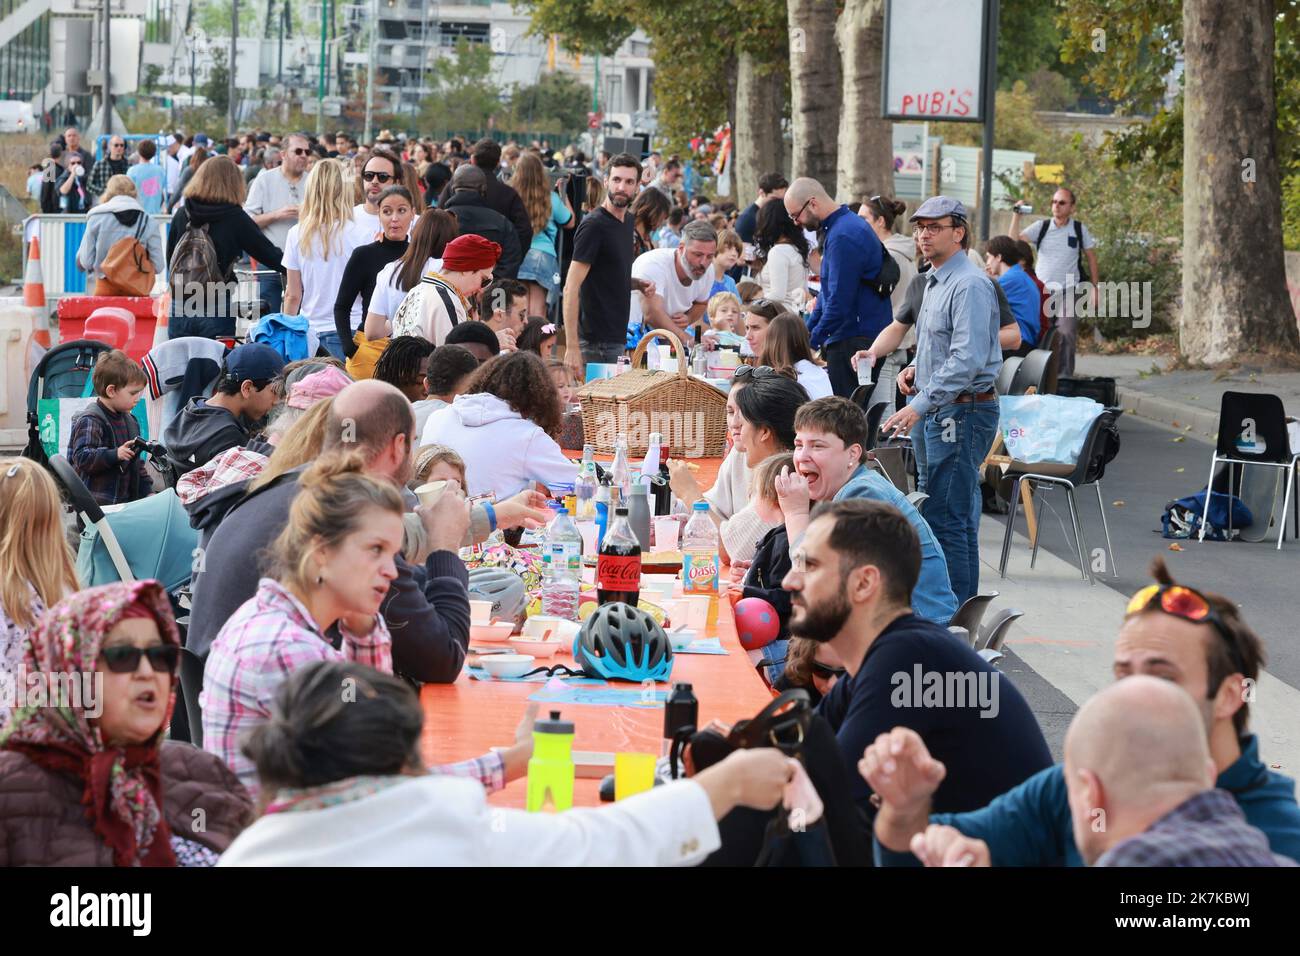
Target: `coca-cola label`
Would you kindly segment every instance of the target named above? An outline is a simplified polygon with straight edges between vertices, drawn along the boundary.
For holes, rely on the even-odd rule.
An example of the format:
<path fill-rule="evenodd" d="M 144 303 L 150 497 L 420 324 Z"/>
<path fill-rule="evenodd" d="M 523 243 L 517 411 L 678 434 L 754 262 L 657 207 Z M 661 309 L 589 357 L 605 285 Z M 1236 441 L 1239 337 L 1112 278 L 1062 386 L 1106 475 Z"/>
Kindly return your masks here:
<path fill-rule="evenodd" d="M 635 591 L 640 587 L 641 559 L 639 555 L 623 556 L 600 554 L 597 564 L 597 586 L 599 590 L 614 591 Z"/>
<path fill-rule="evenodd" d="M 702 555 L 686 552 L 683 557 L 683 591 L 688 592 L 716 592 L 719 572 L 717 553 Z"/>

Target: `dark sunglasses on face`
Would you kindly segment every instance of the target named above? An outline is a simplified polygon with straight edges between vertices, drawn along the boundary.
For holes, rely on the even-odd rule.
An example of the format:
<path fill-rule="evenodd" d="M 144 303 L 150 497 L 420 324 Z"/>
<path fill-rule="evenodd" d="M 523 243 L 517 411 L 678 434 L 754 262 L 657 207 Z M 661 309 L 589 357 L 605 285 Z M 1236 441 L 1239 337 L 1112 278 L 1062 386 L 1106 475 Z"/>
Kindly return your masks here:
<path fill-rule="evenodd" d="M 159 644 L 144 649 L 130 645 L 120 645 L 103 648 L 100 653 L 108 669 L 114 673 L 133 673 L 138 669 L 141 657 L 147 657 L 152 670 L 157 673 L 165 671 L 170 674 L 174 674 L 178 665 L 180 650 L 179 646 Z"/>
<path fill-rule="evenodd" d="M 810 666 L 812 671 L 815 675 L 824 679 L 841 678 L 847 676 L 847 670 L 842 667 L 834 667 L 820 663 L 814 660 Z"/>
<path fill-rule="evenodd" d="M 312 151 L 307 148 L 294 148 L 289 150 L 290 153 L 294 155 L 303 156 L 307 155 Z"/>
<path fill-rule="evenodd" d="M 362 175 L 364 181 L 368 182 L 377 181 L 382 184 L 392 181 L 394 177 L 388 173 L 373 171 L 365 171 Z"/>

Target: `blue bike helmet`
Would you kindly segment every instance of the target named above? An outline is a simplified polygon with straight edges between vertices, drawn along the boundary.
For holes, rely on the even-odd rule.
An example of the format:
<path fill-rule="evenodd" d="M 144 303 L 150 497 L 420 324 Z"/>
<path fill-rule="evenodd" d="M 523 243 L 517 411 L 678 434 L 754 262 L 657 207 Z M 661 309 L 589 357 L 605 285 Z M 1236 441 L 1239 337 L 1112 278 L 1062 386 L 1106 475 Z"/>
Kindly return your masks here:
<path fill-rule="evenodd" d="M 619 602 L 601 606 L 587 618 L 574 641 L 573 656 L 578 667 L 594 675 L 607 679 L 641 682 L 645 680 L 668 681 L 673 667 L 673 654 L 670 642 L 662 628 L 649 613 L 625 603 Z"/>

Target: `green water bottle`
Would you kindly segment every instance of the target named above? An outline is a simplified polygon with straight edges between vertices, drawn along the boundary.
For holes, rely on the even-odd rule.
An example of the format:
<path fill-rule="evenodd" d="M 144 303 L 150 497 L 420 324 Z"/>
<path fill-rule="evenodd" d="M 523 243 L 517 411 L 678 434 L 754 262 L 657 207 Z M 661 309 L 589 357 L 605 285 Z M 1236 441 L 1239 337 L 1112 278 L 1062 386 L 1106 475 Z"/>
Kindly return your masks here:
<path fill-rule="evenodd" d="M 549 719 L 535 721 L 533 733 L 534 753 L 528 764 L 526 809 L 531 813 L 544 810 L 563 811 L 572 807 L 575 770 L 572 754 L 574 723 L 560 719 L 560 711 L 551 711 Z"/>

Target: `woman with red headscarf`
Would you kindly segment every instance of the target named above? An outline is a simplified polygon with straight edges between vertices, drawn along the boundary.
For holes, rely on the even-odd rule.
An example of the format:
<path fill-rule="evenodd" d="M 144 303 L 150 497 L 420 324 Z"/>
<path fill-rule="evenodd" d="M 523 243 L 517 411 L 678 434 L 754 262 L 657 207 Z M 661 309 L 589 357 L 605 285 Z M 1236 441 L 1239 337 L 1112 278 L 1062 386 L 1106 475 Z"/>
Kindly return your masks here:
<path fill-rule="evenodd" d="M 232 772 L 217 757 L 187 744 L 164 740 L 172 711 L 180 642 L 168 599 L 158 581 L 111 584 L 78 592 L 52 607 L 27 644 L 12 719 L 0 732 L 0 866 L 142 866 L 211 865 L 253 817 L 253 801 Z"/>
<path fill-rule="evenodd" d="M 462 322 L 469 321 L 472 314 L 469 301 L 492 281 L 494 268 L 501 253 L 501 245 L 474 234 L 464 234 L 449 242 L 444 249 L 441 272 L 426 273 L 420 283 L 408 291 L 393 317 L 390 330 L 378 327 L 379 317 L 372 313 L 367 317 L 365 332 L 367 339 L 411 335 L 423 337 L 437 346 L 441 346 L 451 328 Z"/>

